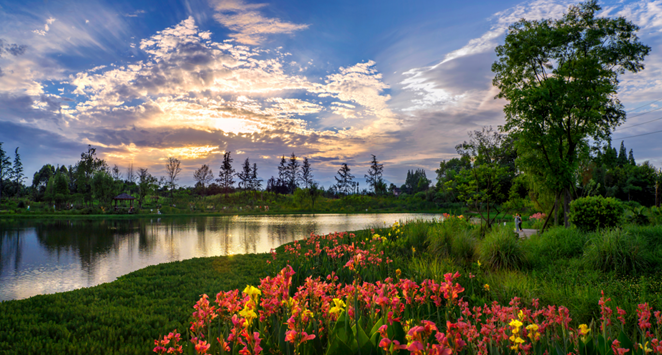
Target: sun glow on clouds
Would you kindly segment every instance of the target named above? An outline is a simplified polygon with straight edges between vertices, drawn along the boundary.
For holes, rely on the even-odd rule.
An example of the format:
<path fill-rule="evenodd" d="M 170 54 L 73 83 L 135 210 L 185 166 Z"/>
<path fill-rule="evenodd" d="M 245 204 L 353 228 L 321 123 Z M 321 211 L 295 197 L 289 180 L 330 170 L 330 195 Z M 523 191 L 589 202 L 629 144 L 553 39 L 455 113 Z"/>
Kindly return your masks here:
<path fill-rule="evenodd" d="M 108 132 L 96 135 L 90 142 L 116 149 L 108 157 L 119 159 L 178 157 L 193 160 L 206 157 L 227 148 L 235 151 L 243 144 L 253 144 L 253 151 L 304 148 L 310 156 L 337 158 L 340 147 L 347 156 L 365 151 L 365 144 L 399 128 L 401 122 L 388 106 L 390 96 L 382 93 L 387 87 L 372 61 L 357 64 L 328 75 L 323 83 L 311 81 L 294 68 L 292 74 L 284 69 L 287 55 L 275 50 L 267 50 L 235 44 L 230 41 L 216 42 L 211 39 L 211 33 L 200 31 L 191 17 L 140 42 L 140 49 L 148 55 L 148 59 L 123 66 L 100 66 L 71 75 L 68 82 L 79 99 L 73 112 L 67 115 L 67 122 L 80 131 L 93 131 L 104 127 Z M 190 139 L 203 136 L 214 143 L 205 145 L 190 145 Z M 183 132 L 190 137 L 188 142 L 178 138 L 171 132 Z M 314 102 L 304 97 L 307 92 L 324 101 Z M 352 120 L 338 125 L 337 118 Z M 122 131 L 125 126 L 132 129 Z"/>

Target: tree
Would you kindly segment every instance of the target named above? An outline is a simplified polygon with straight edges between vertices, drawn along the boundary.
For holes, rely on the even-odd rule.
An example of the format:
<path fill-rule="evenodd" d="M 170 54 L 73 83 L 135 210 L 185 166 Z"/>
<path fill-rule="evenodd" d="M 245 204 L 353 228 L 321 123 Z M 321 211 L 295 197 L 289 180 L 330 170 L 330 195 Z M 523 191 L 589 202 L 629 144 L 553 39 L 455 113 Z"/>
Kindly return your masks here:
<path fill-rule="evenodd" d="M 298 158 L 293 152 L 290 157 L 287 163 L 287 169 L 286 167 L 287 175 L 286 173 L 287 178 L 287 182 L 288 188 L 290 193 L 294 193 L 294 192 L 298 186 L 297 181 L 299 180 L 300 168 L 300 163 L 298 162 Z"/>
<path fill-rule="evenodd" d="M 94 198 L 98 200 L 100 205 L 106 204 L 107 205 L 111 205 L 112 199 L 116 192 L 115 185 L 116 180 L 109 174 L 105 171 L 96 171 L 91 181 L 92 191 Z"/>
<path fill-rule="evenodd" d="M 15 150 L 15 155 L 13 167 L 11 172 L 12 178 L 15 188 L 15 196 L 20 197 L 21 188 L 23 180 L 25 179 L 25 175 L 23 173 L 24 169 L 18 151 L 18 146 Z"/>
<path fill-rule="evenodd" d="M 337 176 L 334 177 L 337 183 L 336 188 L 338 192 L 347 195 L 351 193 L 354 188 L 354 184 L 353 180 L 354 176 L 350 173 L 350 169 L 346 163 L 343 163 L 337 173 Z"/>
<path fill-rule="evenodd" d="M 118 165 L 116 163 L 111 170 L 111 175 L 114 180 L 118 181 L 122 180 L 122 174 Z"/>
<path fill-rule="evenodd" d="M 202 167 L 194 172 L 194 178 L 204 191 L 206 186 L 214 179 L 214 175 L 211 169 L 208 165 L 204 164 L 203 163 Z"/>
<path fill-rule="evenodd" d="M 375 155 L 371 153 L 372 159 L 369 170 L 368 169 L 368 174 L 364 175 L 366 179 L 367 184 L 372 187 L 375 194 L 379 194 L 381 191 L 380 186 L 384 185 L 382 179 L 383 168 L 383 164 L 380 164 L 377 160 Z"/>
<path fill-rule="evenodd" d="M 136 180 L 136 176 L 134 170 L 133 164 L 132 162 L 128 164 L 127 171 L 127 178 L 126 180 L 131 183 L 134 183 Z"/>
<path fill-rule="evenodd" d="M 153 176 L 149 173 L 147 168 L 139 168 L 137 176 L 138 184 L 138 199 L 139 207 L 142 208 L 142 204 L 144 200 L 149 193 L 153 192 L 156 187 L 158 182 L 157 178 Z"/>
<path fill-rule="evenodd" d="M 70 194 L 68 177 L 65 171 L 59 170 L 55 175 L 49 178 L 45 193 L 46 200 L 53 202 L 58 206 L 60 206 L 68 200 Z"/>
<path fill-rule="evenodd" d="M 314 212 L 314 208 L 315 202 L 318 198 L 321 195 L 322 191 L 319 186 L 316 182 L 311 182 L 307 190 L 311 200 L 311 208 Z"/>
<path fill-rule="evenodd" d="M 251 171 L 250 188 L 252 190 L 257 191 L 261 190 L 262 186 L 262 179 L 260 179 L 259 180 L 257 171 L 258 171 L 257 165 L 255 162 Z"/>
<path fill-rule="evenodd" d="M 303 184 L 305 188 L 309 188 L 313 182 L 312 168 L 307 157 L 305 157 L 301 168 L 301 175 L 300 177 Z"/>
<path fill-rule="evenodd" d="M 49 180 L 55 173 L 55 169 L 51 164 L 46 164 L 38 171 L 33 174 L 32 186 L 34 195 L 33 198 L 36 201 L 41 201 L 45 196 L 45 194 Z"/>
<path fill-rule="evenodd" d="M 231 164 L 233 160 L 231 157 L 231 151 L 226 151 L 224 154 L 223 161 L 220 169 L 219 176 L 218 180 L 219 184 L 223 189 L 226 197 L 228 196 L 228 191 L 233 187 L 234 183 L 233 177 L 236 171 L 233 169 Z"/>
<path fill-rule="evenodd" d="M 6 153 L 2 148 L 3 142 L 0 142 L 0 201 L 2 197 L 2 192 L 4 189 L 4 181 L 11 176 L 12 172 L 12 168 L 11 163 L 9 157 Z"/>
<path fill-rule="evenodd" d="M 177 159 L 173 157 L 169 157 L 166 164 L 167 179 L 167 183 L 170 189 L 171 202 L 173 198 L 173 193 L 176 186 L 176 182 L 178 179 L 178 175 L 182 170 L 180 167 L 181 162 Z"/>
<path fill-rule="evenodd" d="M 242 166 L 242 170 L 235 175 L 240 179 L 239 186 L 239 187 L 244 189 L 247 190 L 251 189 L 252 170 L 250 165 L 249 158 L 247 158 Z"/>
<path fill-rule="evenodd" d="M 107 166 L 106 162 L 96 156 L 96 148 L 94 148 L 90 145 L 88 145 L 88 151 L 81 153 L 81 160 L 76 165 L 76 180 L 77 190 L 82 196 L 84 200 L 91 204 L 92 198 L 91 179 L 97 171 L 107 170 Z"/>
<path fill-rule="evenodd" d="M 287 181 L 288 170 L 287 169 L 287 161 L 285 157 L 286 156 L 282 156 L 278 167 L 278 179 L 282 181 Z"/>
<path fill-rule="evenodd" d="M 624 141 L 621 141 L 619 152 L 617 159 L 617 165 L 621 167 L 625 166 L 628 162 L 627 151 L 626 147 L 624 145 Z"/>
<path fill-rule="evenodd" d="M 630 149 L 628 157 L 628 163 L 633 166 L 635 166 L 637 165 L 633 154 L 633 150 L 631 149 Z"/>
<path fill-rule="evenodd" d="M 504 43 L 496 48 L 497 60 L 492 67 L 495 76 L 493 83 L 500 91 L 497 97 L 508 101 L 504 108 L 507 123 L 501 128 L 510 133 L 517 145 L 519 167 L 525 172 L 534 172 L 557 196 L 564 195 L 564 224 L 569 227 L 568 212 L 579 152 L 587 146 L 589 137 L 598 143 L 608 138 L 612 130 L 625 120 L 626 114 L 616 95 L 619 82 L 619 75 L 627 71 L 636 73 L 643 69 L 643 60 L 651 48 L 639 42 L 636 33 L 638 27 L 624 18 L 596 18 L 595 14 L 601 9 L 596 0 L 590 0 L 577 6 L 570 6 L 568 12 L 558 20 L 521 20 L 510 27 Z"/>

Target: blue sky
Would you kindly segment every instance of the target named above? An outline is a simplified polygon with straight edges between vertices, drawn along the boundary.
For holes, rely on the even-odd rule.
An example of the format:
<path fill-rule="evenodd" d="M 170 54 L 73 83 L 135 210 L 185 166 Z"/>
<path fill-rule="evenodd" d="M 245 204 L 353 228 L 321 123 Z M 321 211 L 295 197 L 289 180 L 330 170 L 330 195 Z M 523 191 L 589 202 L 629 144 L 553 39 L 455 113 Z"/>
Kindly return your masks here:
<path fill-rule="evenodd" d="M 559 18 L 573 1 L 551 0 L 519 1 L 272 1 L 212 0 L 168 1 L 0 1 L 0 140 L 7 151 L 19 147 L 29 175 L 46 163 L 72 165 L 89 143 L 112 165 L 146 167 L 155 175 L 164 174 L 164 160 L 173 155 L 183 162 L 182 184 L 193 184 L 192 171 L 205 163 L 217 171 L 223 151 L 232 150 L 236 166 L 247 157 L 258 164 L 262 179 L 274 175 L 279 156 L 294 153 L 312 160 L 317 180 L 328 186 L 340 164 L 347 162 L 357 178 L 364 175 L 372 153 L 385 163 L 385 179 L 401 184 L 408 169 L 425 168 L 430 179 L 441 160 L 455 157 L 454 146 L 466 139 L 468 131 L 503 124 L 503 101 L 495 100 L 490 67 L 495 60 L 494 47 L 502 42 L 508 25 L 521 18 Z M 617 146 L 623 136 L 629 149 L 633 148 L 638 162 L 648 160 L 661 167 L 660 133 L 644 134 L 662 130 L 661 110 L 662 100 L 662 58 L 659 53 L 662 27 L 662 1 L 603 1 L 603 16 L 625 16 L 641 27 L 640 38 L 653 49 L 641 74 L 623 76 L 618 96 L 633 117 L 613 134 Z"/>

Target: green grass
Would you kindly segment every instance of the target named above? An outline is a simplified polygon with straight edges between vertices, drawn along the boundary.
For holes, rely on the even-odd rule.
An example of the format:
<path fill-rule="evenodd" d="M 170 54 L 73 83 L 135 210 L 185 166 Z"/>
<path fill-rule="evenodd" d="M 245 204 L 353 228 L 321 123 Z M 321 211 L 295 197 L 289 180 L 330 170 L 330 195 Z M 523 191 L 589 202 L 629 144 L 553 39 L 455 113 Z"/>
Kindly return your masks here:
<path fill-rule="evenodd" d="M 151 266 L 121 277 L 116 281 L 84 289 L 50 295 L 42 295 L 19 301 L 8 301 L 0 303 L 0 354 L 151 354 L 154 339 L 175 329 L 183 333 L 187 331 L 194 304 L 204 292 L 212 298 L 220 291 L 244 287 L 248 284 L 255 284 L 268 272 L 266 260 L 271 256 L 265 254 L 257 254 L 193 259 Z"/>

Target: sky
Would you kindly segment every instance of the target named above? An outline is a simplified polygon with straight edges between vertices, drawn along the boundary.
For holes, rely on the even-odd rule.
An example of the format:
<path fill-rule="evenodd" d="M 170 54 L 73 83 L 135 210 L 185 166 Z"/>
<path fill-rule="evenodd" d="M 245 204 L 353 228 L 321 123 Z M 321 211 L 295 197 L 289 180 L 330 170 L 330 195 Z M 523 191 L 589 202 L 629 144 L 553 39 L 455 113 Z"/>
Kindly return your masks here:
<path fill-rule="evenodd" d="M 456 157 L 455 146 L 468 138 L 468 131 L 504 124 L 503 101 L 495 99 L 491 67 L 496 58 L 494 48 L 503 42 L 508 26 L 520 19 L 559 18 L 574 1 L 558 0 L 512 1 L 427 1 L 191 0 L 100 1 L 0 0 L 0 141 L 7 152 L 18 147 L 29 179 L 44 163 L 73 165 L 90 144 L 109 165 L 145 167 L 155 176 L 165 175 L 165 161 L 172 156 L 182 160 L 181 185 L 194 185 L 193 171 L 205 163 L 218 173 L 223 153 L 231 150 L 236 170 L 246 158 L 258 165 L 258 173 L 264 181 L 275 174 L 280 155 L 309 157 L 315 179 L 328 187 L 341 163 L 347 163 L 363 188 L 372 153 L 383 163 L 385 180 L 402 185 L 407 170 L 423 168 L 431 180 L 441 160 Z M 640 27 L 639 36 L 652 50 L 641 73 L 622 75 L 618 95 L 628 112 L 628 121 L 612 134 L 616 146 L 623 139 L 639 163 L 648 160 L 658 167 L 662 166 L 662 56 L 662 1 L 601 1 L 601 16 L 624 16 Z"/>

